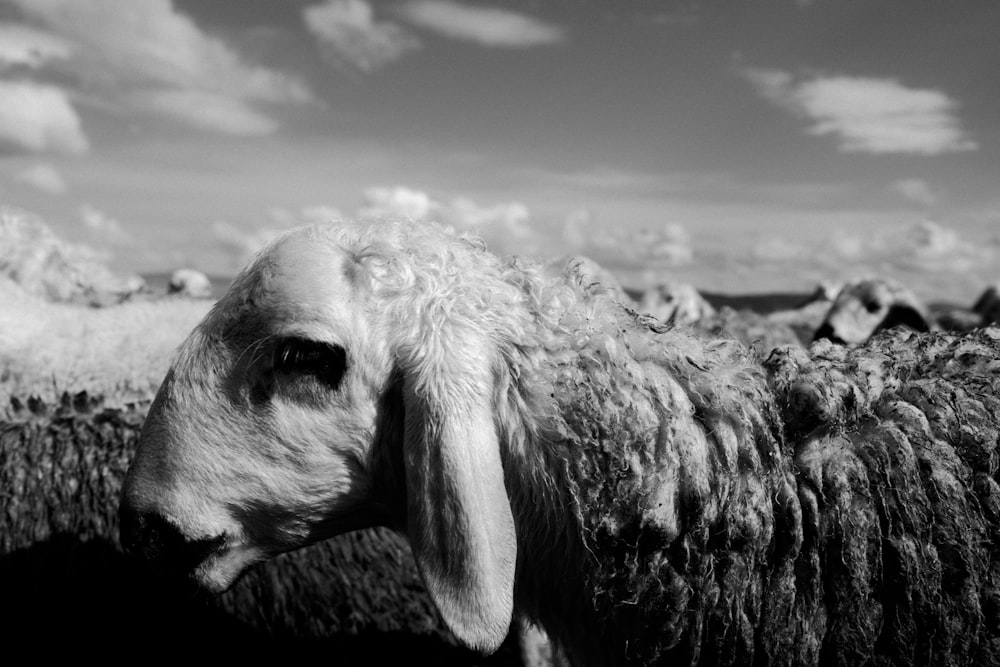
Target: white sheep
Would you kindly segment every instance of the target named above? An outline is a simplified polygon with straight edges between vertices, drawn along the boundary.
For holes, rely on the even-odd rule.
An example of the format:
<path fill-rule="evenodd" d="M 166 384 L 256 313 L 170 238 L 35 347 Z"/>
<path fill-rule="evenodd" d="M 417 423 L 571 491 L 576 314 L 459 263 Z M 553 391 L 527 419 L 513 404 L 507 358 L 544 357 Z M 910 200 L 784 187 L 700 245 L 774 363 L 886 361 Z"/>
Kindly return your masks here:
<path fill-rule="evenodd" d="M 828 339 L 841 344 L 861 344 L 877 332 L 899 326 L 905 327 L 919 332 L 925 332 L 939 329 L 938 325 L 924 304 L 909 288 L 895 280 L 879 277 L 868 277 L 849 281 L 843 285 L 814 335 L 814 340 Z"/>
<path fill-rule="evenodd" d="M 385 225 L 301 228 L 274 241 L 256 257 L 182 346 L 150 410 L 121 498 L 122 543 L 129 552 L 182 568 L 208 590 L 224 591 L 252 564 L 343 532 L 379 524 L 405 532 L 431 595 L 449 627 L 467 645 L 489 653 L 505 639 L 515 614 L 542 627 L 571 664 L 996 664 L 1000 657 L 1000 575 L 997 396 L 1000 331 L 984 330 L 975 338 L 886 339 L 871 350 L 818 345 L 815 361 L 799 346 L 777 351 L 765 369 L 745 347 L 732 340 L 702 338 L 685 329 L 660 326 L 578 281 L 545 279 L 541 269 L 517 259 L 500 260 L 475 241 L 453 236 L 435 226 Z"/>
<path fill-rule="evenodd" d="M 11 281 L 0 278 L 0 411 L 8 404 L 10 397 L 38 396 L 48 402 L 57 402 L 64 390 L 87 391 L 96 395 L 109 391 L 139 399 L 151 397 L 167 369 L 171 354 L 185 336 L 208 312 L 212 304 L 204 301 L 162 299 L 134 301 L 98 308 L 67 303 L 55 303 L 29 293 Z"/>
<path fill-rule="evenodd" d="M 638 300 L 637 311 L 648 314 L 663 322 L 678 325 L 692 325 L 716 315 L 716 310 L 693 285 L 681 282 L 668 282 L 643 290 Z"/>
<path fill-rule="evenodd" d="M 560 276 L 575 272 L 578 280 L 592 290 L 606 290 L 616 299 L 630 305 L 632 304 L 632 297 L 614 273 L 591 258 L 584 255 L 565 255 L 548 259 L 543 265 L 544 272 L 552 276 Z"/>
<path fill-rule="evenodd" d="M 168 294 L 197 298 L 207 299 L 212 297 L 212 286 L 211 281 L 205 273 L 192 268 L 179 268 L 172 273 L 167 287 Z"/>

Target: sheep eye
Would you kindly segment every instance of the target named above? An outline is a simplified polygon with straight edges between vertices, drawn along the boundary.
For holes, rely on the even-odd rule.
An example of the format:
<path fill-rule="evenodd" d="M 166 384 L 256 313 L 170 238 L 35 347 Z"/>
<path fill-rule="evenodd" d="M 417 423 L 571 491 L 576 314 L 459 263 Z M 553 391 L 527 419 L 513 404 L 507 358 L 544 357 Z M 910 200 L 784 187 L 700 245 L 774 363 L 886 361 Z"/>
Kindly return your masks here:
<path fill-rule="evenodd" d="M 302 339 L 289 338 L 280 340 L 273 349 L 272 368 L 275 374 L 290 376 L 310 376 L 331 389 L 337 389 L 346 370 L 346 353 L 343 347 L 326 343 Z"/>
<path fill-rule="evenodd" d="M 880 304 L 875 301 L 867 301 L 864 305 L 865 309 L 870 313 L 876 313 L 880 308 Z"/>

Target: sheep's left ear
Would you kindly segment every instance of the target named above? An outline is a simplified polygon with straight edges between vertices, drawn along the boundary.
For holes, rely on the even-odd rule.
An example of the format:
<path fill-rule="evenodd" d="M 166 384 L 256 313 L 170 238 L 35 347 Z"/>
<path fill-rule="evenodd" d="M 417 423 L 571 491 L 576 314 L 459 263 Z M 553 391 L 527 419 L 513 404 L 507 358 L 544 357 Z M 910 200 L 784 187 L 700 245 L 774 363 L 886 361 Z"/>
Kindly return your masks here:
<path fill-rule="evenodd" d="M 930 329 L 929 323 L 925 317 L 913 307 L 905 304 L 894 304 L 889 310 L 883 320 L 879 325 L 878 330 L 882 330 L 889 329 L 896 326 L 904 326 L 918 332 L 928 332 Z"/>
<path fill-rule="evenodd" d="M 516 548 L 516 538 L 511 507 L 506 491 L 498 436 L 493 417 L 493 381 L 490 347 L 480 335 L 458 335 L 450 331 L 448 336 L 430 336 L 421 340 L 420 349 L 401 355 L 405 416 L 404 453 L 407 493 L 407 527 L 415 559 L 430 593 L 449 628 L 464 644 L 486 653 L 494 652 L 506 637 L 512 617 Z"/>

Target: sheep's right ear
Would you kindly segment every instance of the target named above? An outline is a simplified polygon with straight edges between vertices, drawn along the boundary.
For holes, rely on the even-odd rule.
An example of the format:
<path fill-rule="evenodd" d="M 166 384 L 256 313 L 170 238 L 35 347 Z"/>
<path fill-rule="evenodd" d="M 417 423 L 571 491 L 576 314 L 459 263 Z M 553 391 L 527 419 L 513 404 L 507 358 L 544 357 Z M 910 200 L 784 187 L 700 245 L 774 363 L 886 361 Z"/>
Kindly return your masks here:
<path fill-rule="evenodd" d="M 407 492 L 407 526 L 415 560 L 432 597 L 449 628 L 466 645 L 486 653 L 494 652 L 506 637 L 512 617 L 516 548 L 516 538 L 511 507 L 506 491 L 498 436 L 493 417 L 493 384 L 488 345 L 478 336 L 448 331 L 446 336 L 431 335 L 421 340 L 419 348 L 401 356 L 405 415 L 404 456 Z"/>

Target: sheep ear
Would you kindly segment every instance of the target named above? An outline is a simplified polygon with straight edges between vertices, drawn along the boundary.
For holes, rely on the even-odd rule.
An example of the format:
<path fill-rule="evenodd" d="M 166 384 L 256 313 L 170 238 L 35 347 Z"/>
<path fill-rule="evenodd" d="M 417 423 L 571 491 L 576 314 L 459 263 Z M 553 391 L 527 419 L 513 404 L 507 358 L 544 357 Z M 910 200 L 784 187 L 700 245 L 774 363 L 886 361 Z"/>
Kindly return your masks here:
<path fill-rule="evenodd" d="M 417 564 L 430 593 L 449 628 L 466 645 L 486 653 L 494 652 L 506 637 L 511 623 L 516 552 L 516 539 L 511 507 L 506 491 L 497 431 L 493 420 L 492 377 L 483 345 L 460 344 L 466 341 L 449 341 L 449 350 L 422 351 L 411 368 L 404 368 L 403 386 L 405 414 L 404 454 L 407 494 L 407 528 Z"/>
<path fill-rule="evenodd" d="M 904 326 L 918 332 L 928 332 L 930 328 L 927 319 L 912 306 L 900 304 L 896 304 L 891 307 L 880 325 L 879 324 L 878 330 L 888 329 L 897 326 Z"/>

